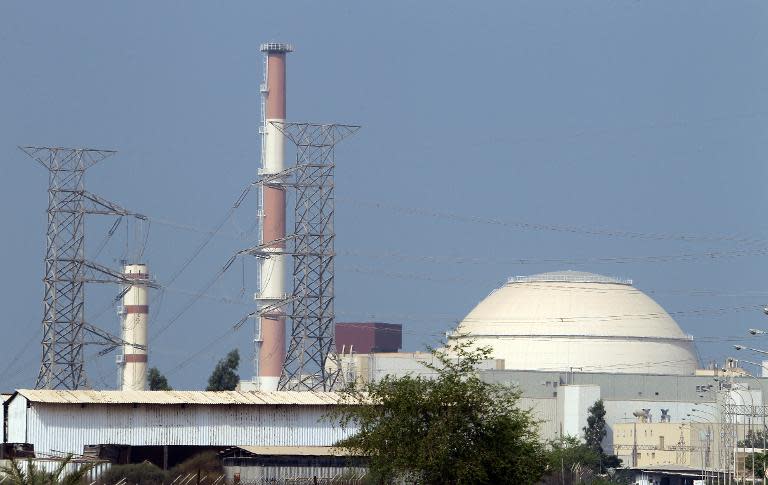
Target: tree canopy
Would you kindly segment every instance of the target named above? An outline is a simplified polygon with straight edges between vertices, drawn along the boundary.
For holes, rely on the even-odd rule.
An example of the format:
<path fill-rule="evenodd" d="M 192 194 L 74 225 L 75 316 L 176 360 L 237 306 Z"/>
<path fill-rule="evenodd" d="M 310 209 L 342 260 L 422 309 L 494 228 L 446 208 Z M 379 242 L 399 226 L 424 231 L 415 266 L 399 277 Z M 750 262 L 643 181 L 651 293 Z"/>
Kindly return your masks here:
<path fill-rule="evenodd" d="M 766 469 L 766 464 L 768 461 L 768 453 L 756 452 L 746 456 L 744 461 L 748 476 L 749 474 L 750 476 L 754 468 L 754 473 L 755 477 L 765 477 Z M 754 467 L 753 466 L 754 461 Z"/>
<path fill-rule="evenodd" d="M 577 438 L 569 436 L 549 442 L 550 451 L 547 456 L 548 462 L 548 472 L 544 484 L 569 484 L 584 483 L 592 477 L 599 466 L 600 460 L 600 455 L 588 445 L 582 442 Z"/>
<path fill-rule="evenodd" d="M 168 383 L 167 379 L 155 366 L 149 369 L 147 378 L 148 380 L 149 389 L 152 391 L 168 391 L 172 390 L 171 386 Z"/>
<path fill-rule="evenodd" d="M 592 405 L 588 410 L 587 426 L 583 428 L 586 445 L 600 457 L 599 470 L 601 472 L 606 468 L 611 468 L 620 467 L 622 460 L 615 455 L 603 453 L 602 442 L 607 433 L 605 417 L 606 413 L 602 398 Z"/>
<path fill-rule="evenodd" d="M 239 376 L 237 372 L 239 366 L 240 358 L 238 350 L 234 349 L 227 354 L 225 358 L 220 360 L 215 367 L 208 381 L 207 391 L 228 391 L 235 390 L 239 382 Z"/>
<path fill-rule="evenodd" d="M 423 363 L 436 373 L 433 379 L 417 376 L 389 377 L 366 385 L 362 391 L 350 390 L 347 396 L 349 406 L 342 406 L 330 415 L 345 427 L 359 431 L 337 445 L 370 458 L 370 471 L 375 480 L 385 482 L 402 479 L 421 484 L 532 484 L 538 482 L 546 469 L 545 447 L 540 443 L 536 423 L 529 412 L 518 408 L 519 393 L 511 387 L 484 382 L 477 376 L 476 366 L 489 357 L 491 350 L 487 347 L 472 350 L 472 342 L 463 342 L 432 352 L 440 364 Z"/>
<path fill-rule="evenodd" d="M 602 398 L 593 404 L 588 410 L 587 426 L 583 428 L 586 444 L 592 450 L 601 455 L 603 454 L 602 441 L 607 434 L 605 418 L 606 413 Z"/>

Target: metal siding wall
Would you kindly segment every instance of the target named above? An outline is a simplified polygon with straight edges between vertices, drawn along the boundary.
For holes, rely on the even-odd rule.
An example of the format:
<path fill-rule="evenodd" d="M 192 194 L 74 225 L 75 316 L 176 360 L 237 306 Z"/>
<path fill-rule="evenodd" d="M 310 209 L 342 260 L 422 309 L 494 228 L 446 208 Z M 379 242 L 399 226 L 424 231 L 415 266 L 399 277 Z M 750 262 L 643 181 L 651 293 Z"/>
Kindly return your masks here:
<path fill-rule="evenodd" d="M 225 474 L 227 483 L 234 483 L 234 476 L 236 472 L 240 472 L 240 484 L 262 484 L 268 482 L 295 479 L 304 479 L 311 480 L 316 476 L 319 480 L 349 478 L 361 478 L 367 473 L 367 469 L 362 467 L 335 467 L 313 466 L 290 466 L 267 465 L 263 466 L 224 466 Z"/>
<path fill-rule="evenodd" d="M 26 442 L 26 407 L 27 403 L 26 399 L 18 395 L 9 403 L 8 410 L 8 443 L 22 443 Z"/>
<path fill-rule="evenodd" d="M 109 406 L 45 405 L 37 403 L 29 411 L 29 436 L 37 452 L 57 451 L 81 454 L 85 445 L 101 444 L 148 445 L 177 445 L 222 446 L 246 445 L 261 446 L 331 446 L 354 431 L 344 431 L 323 417 L 330 408 L 326 406 L 228 406 L 224 405 L 206 406 L 170 406 L 143 405 L 136 408 L 129 406 Z"/>

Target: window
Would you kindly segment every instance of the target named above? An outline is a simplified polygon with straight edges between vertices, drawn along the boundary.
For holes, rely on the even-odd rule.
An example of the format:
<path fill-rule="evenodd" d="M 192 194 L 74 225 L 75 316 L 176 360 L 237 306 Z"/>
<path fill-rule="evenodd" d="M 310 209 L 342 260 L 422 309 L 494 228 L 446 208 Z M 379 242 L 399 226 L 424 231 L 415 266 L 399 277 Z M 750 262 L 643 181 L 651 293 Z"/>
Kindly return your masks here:
<path fill-rule="evenodd" d="M 664 436 L 659 436 L 659 448 L 660 450 L 664 450 L 665 448 L 665 443 Z"/>

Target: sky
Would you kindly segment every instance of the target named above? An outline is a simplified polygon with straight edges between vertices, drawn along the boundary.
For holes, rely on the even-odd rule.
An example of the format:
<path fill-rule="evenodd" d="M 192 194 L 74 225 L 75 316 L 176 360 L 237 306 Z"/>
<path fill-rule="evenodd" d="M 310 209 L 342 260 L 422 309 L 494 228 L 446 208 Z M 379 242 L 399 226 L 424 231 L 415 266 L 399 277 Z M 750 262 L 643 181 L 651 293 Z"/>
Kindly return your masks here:
<path fill-rule="evenodd" d="M 258 131 L 263 60 L 258 45 L 269 40 L 295 44 L 288 58 L 288 119 L 359 124 L 363 128 L 336 150 L 336 312 L 338 321 L 381 321 L 404 324 L 404 350 L 421 350 L 440 341 L 483 297 L 511 276 L 570 269 L 628 278 L 671 313 L 685 332 L 695 336 L 703 363 L 735 355 L 734 343 L 768 349 L 768 339 L 746 336 L 747 328 L 768 326 L 761 309 L 768 299 L 763 271 L 768 247 L 764 154 L 768 145 L 768 4 L 761 1 L 538 1 L 136 2 L 3 0 L 0 4 L 0 201 L 4 224 L 0 245 L 7 277 L 0 281 L 3 316 L 0 320 L 0 389 L 32 387 L 39 368 L 48 179 L 44 169 L 16 148 L 19 144 L 112 149 L 118 153 L 87 170 L 86 189 L 148 216 L 150 223 L 125 222 L 106 240 L 113 217 L 89 216 L 86 227 L 86 256 L 112 268 L 141 252 L 161 289 L 153 294 L 150 329 L 150 359 L 178 389 L 202 389 L 216 361 L 234 347 L 242 352 L 241 377 L 251 377 L 253 326 L 231 327 L 253 309 L 257 265 L 251 260 L 239 260 L 209 288 L 205 288 L 234 252 L 256 244 L 254 192 L 206 245 L 208 231 L 218 226 L 245 187 L 256 178 L 261 153 Z M 120 330 L 112 300 L 120 289 L 113 284 L 87 287 L 86 319 L 113 333 Z M 88 378 L 95 389 L 116 386 L 115 353 L 100 358 L 96 345 L 86 347 Z"/>

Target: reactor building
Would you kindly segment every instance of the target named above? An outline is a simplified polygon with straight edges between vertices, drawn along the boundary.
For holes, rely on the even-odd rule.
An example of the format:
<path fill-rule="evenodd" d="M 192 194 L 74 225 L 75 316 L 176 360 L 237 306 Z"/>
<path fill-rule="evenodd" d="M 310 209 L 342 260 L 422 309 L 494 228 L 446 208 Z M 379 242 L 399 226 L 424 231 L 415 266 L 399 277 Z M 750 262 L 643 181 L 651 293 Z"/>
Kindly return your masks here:
<path fill-rule="evenodd" d="M 693 375 L 699 364 L 692 336 L 685 334 L 667 312 L 652 299 L 632 285 L 632 281 L 583 272 L 564 271 L 510 278 L 506 284 L 494 290 L 467 315 L 448 338 L 453 341 L 471 339 L 479 346 L 491 346 L 495 358 L 504 360 L 505 369 L 556 371 L 608 372 L 621 374 L 639 372 L 656 374 Z"/>

